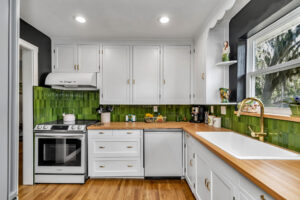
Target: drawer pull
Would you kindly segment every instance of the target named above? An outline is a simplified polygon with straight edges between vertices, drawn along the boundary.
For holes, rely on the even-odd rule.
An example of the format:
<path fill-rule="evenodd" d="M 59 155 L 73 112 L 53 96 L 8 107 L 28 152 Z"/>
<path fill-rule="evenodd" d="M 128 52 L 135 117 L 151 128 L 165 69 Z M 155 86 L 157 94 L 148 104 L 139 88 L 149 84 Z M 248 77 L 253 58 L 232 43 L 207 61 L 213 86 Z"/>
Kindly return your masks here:
<path fill-rule="evenodd" d="M 127 146 L 128 149 L 129 147 L 129 149 L 134 147 L 132 146 Z"/>
<path fill-rule="evenodd" d="M 102 146 L 99 146 L 100 149 L 104 149 L 106 147 Z"/>
<path fill-rule="evenodd" d="M 207 181 L 207 185 L 206 186 L 208 191 L 210 191 L 210 183 L 211 182 Z"/>
<path fill-rule="evenodd" d="M 127 132 L 127 134 L 132 134 L 132 132 Z"/>
<path fill-rule="evenodd" d="M 99 132 L 99 134 L 104 134 L 104 132 Z"/>
<path fill-rule="evenodd" d="M 261 200 L 266 200 L 264 196 L 265 195 L 262 195 L 260 196 Z"/>
<path fill-rule="evenodd" d="M 105 167 L 104 165 L 102 165 L 98 167 L 102 168 L 106 168 Z"/>
<path fill-rule="evenodd" d="M 133 165 L 128 165 L 129 168 L 133 167 Z"/>
<path fill-rule="evenodd" d="M 204 181 L 205 187 L 207 187 L 207 178 L 205 178 Z"/>
<path fill-rule="evenodd" d="M 192 161 L 192 159 L 190 159 L 190 166 L 193 166 Z"/>

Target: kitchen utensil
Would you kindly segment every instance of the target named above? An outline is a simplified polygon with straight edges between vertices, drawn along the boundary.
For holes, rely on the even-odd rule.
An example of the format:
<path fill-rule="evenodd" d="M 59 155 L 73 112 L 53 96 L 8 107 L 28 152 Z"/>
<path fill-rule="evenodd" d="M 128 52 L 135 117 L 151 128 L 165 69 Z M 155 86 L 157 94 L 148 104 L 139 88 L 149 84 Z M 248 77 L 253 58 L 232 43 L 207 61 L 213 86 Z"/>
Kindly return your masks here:
<path fill-rule="evenodd" d="M 111 121 L 111 113 L 109 112 L 102 112 L 101 115 L 101 123 L 110 123 Z"/>

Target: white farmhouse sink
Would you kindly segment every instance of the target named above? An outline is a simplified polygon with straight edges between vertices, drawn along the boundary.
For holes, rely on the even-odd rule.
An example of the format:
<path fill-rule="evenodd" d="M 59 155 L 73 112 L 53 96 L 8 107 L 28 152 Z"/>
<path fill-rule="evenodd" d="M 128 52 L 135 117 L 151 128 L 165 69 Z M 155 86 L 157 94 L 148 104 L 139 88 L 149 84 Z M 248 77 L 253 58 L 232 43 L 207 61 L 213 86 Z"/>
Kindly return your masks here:
<path fill-rule="evenodd" d="M 213 144 L 217 146 L 226 152 L 239 159 L 263 159 L 284 160 L 300 160 L 300 154 L 288 151 L 272 145 L 265 143 L 259 141 L 233 132 L 197 132 L 197 134 Z"/>

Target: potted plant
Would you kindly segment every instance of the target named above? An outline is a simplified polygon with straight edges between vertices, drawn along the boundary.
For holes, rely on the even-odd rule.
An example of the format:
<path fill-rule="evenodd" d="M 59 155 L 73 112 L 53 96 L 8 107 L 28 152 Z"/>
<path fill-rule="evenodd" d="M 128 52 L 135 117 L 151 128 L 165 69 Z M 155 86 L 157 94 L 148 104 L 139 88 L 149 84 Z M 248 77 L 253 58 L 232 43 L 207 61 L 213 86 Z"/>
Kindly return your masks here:
<path fill-rule="evenodd" d="M 290 98 L 285 100 L 284 102 L 288 104 L 289 104 L 290 110 L 291 108 L 292 116 L 299 117 L 300 117 L 300 96 L 295 96 L 297 97 Z"/>

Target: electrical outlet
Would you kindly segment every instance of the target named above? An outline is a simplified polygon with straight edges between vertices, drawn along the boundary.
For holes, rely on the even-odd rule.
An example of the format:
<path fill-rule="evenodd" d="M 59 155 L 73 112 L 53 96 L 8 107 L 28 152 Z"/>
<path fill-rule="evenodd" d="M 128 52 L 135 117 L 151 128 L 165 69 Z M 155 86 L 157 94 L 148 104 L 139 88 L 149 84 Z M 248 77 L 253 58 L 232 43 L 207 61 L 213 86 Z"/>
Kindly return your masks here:
<path fill-rule="evenodd" d="M 211 113 L 214 113 L 214 106 L 211 106 Z"/>
<path fill-rule="evenodd" d="M 226 106 L 221 106 L 221 113 L 222 115 L 226 115 Z"/>
<path fill-rule="evenodd" d="M 158 112 L 158 106 L 153 106 L 153 112 Z"/>

